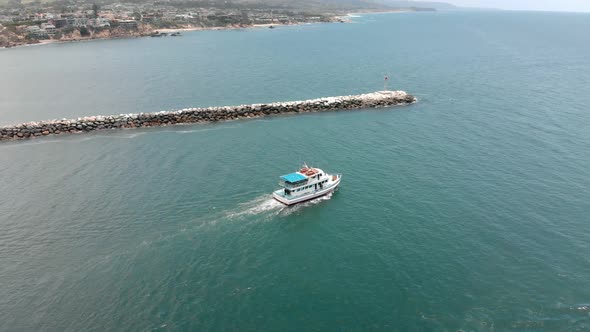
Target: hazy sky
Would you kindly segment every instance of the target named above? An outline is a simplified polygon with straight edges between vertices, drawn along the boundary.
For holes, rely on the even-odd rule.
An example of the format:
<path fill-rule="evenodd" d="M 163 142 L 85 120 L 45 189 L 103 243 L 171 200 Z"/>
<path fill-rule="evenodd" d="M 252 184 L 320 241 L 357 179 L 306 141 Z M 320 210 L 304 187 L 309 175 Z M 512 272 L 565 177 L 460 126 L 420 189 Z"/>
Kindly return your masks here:
<path fill-rule="evenodd" d="M 522 10 L 534 10 L 557 11 L 579 11 L 590 12 L 590 0 L 441 0 L 444 2 L 452 3 L 459 6 L 468 7 L 487 7 L 503 9 Z"/>

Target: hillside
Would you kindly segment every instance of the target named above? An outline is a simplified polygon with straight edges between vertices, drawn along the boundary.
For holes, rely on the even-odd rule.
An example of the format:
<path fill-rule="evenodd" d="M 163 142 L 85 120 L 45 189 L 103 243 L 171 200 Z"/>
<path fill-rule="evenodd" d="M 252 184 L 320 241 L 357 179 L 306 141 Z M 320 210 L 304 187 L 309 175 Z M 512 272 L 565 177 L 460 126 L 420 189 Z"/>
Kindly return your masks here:
<path fill-rule="evenodd" d="M 214 0 L 206 1 L 198 0 L 194 1 L 188 0 L 172 0 L 169 2 L 205 2 L 209 5 L 214 6 L 218 4 L 221 6 L 227 6 L 243 4 L 253 6 L 275 6 L 288 8 L 345 10 L 352 9 L 376 9 L 399 8 L 409 8 L 413 7 L 424 8 L 431 8 L 444 10 L 457 8 L 454 6 L 446 3 L 440 2 L 410 1 L 388 0 L 300 0 L 296 1 L 288 0 L 235 0 L 231 1 L 223 0 Z M 86 0 L 87 3 L 111 3 L 115 2 L 128 3 L 151 3 L 155 0 Z M 5 5 L 11 2 L 31 3 L 34 0 L 0 0 L 0 5 Z M 54 2 L 57 0 L 41 0 L 41 2 Z"/>
<path fill-rule="evenodd" d="M 386 5 L 391 7 L 402 8 L 410 8 L 414 7 L 423 8 L 430 8 L 438 10 L 451 10 L 459 8 L 449 3 L 442 2 L 424 1 L 420 1 L 386 0 L 375 0 L 375 3 Z"/>

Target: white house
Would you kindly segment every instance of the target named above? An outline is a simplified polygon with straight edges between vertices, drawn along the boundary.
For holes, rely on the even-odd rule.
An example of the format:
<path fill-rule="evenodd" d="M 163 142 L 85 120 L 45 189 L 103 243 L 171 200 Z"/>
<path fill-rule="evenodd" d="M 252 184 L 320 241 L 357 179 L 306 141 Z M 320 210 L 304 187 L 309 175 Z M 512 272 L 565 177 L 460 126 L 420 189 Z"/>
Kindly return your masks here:
<path fill-rule="evenodd" d="M 56 33 L 56 28 L 54 25 L 47 23 L 42 23 L 41 25 L 41 29 L 46 31 L 46 34 L 50 36 L 54 36 Z"/>
<path fill-rule="evenodd" d="M 87 24 L 95 28 L 99 28 L 110 27 L 110 25 L 109 21 L 105 18 L 99 18 L 101 17 L 97 18 L 89 19 L 88 20 Z"/>
<path fill-rule="evenodd" d="M 72 26 L 77 27 L 83 27 L 87 26 L 88 22 L 88 18 L 80 17 L 76 17 L 78 18 L 74 18 L 74 22 L 73 22 Z"/>
<path fill-rule="evenodd" d="M 138 25 L 136 20 L 120 20 L 119 23 L 120 26 L 124 28 L 132 29 L 137 28 Z"/>
<path fill-rule="evenodd" d="M 48 34 L 46 30 L 44 29 L 42 29 L 38 26 L 29 26 L 27 29 L 27 30 L 32 37 L 37 38 L 47 38 Z"/>

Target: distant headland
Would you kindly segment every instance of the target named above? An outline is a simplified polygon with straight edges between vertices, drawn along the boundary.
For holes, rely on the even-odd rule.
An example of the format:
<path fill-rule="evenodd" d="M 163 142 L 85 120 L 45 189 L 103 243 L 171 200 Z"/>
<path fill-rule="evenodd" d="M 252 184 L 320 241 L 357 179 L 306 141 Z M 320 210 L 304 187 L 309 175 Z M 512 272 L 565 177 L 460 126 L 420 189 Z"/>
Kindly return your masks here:
<path fill-rule="evenodd" d="M 365 94 L 331 97 L 300 101 L 280 102 L 265 104 L 259 104 L 201 108 L 189 108 L 176 111 L 166 111 L 151 113 L 125 114 L 104 116 L 92 116 L 73 119 L 66 119 L 24 123 L 0 127 L 0 140 L 24 139 L 71 133 L 83 133 L 99 130 L 148 127 L 196 123 L 203 123 L 278 115 L 369 108 L 375 108 L 410 104 L 418 101 L 415 97 L 403 91 L 379 91 Z"/>

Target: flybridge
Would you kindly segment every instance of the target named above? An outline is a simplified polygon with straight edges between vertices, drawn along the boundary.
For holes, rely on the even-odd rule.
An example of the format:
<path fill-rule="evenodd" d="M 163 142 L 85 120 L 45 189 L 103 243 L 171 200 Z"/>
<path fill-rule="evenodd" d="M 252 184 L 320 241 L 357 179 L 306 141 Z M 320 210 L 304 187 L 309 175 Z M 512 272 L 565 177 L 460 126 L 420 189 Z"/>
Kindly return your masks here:
<path fill-rule="evenodd" d="M 308 167 L 305 163 L 302 168 L 298 172 L 294 172 L 280 177 L 282 181 L 281 180 L 280 186 L 287 188 L 297 188 L 306 184 L 310 181 L 313 182 L 318 180 L 323 175 L 321 170 L 312 167 Z"/>
<path fill-rule="evenodd" d="M 288 183 L 294 184 L 300 182 L 307 180 L 307 177 L 298 172 L 294 172 L 286 175 L 281 176 L 281 179 Z"/>

